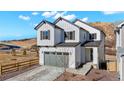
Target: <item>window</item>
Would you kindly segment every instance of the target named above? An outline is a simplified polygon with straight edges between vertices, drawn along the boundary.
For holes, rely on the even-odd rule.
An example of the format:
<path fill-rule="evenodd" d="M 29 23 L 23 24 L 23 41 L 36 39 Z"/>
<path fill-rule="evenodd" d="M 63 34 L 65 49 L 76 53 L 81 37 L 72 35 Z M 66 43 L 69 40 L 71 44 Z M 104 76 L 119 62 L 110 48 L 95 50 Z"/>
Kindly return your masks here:
<path fill-rule="evenodd" d="M 94 34 L 90 34 L 90 39 L 96 39 L 97 38 L 96 33 L 92 33 Z"/>
<path fill-rule="evenodd" d="M 51 54 L 55 55 L 55 52 L 51 52 Z"/>
<path fill-rule="evenodd" d="M 65 32 L 65 39 L 68 40 L 74 40 L 75 38 L 75 31 L 71 31 L 73 32 Z"/>
<path fill-rule="evenodd" d="M 45 54 L 49 54 L 49 52 L 45 52 Z"/>
<path fill-rule="evenodd" d="M 61 52 L 57 52 L 57 55 L 62 55 L 62 53 Z"/>
<path fill-rule="evenodd" d="M 45 40 L 50 40 L 50 31 L 48 30 L 46 31 L 40 31 L 40 35 L 41 39 L 40 37 L 41 40 L 47 39 Z"/>
<path fill-rule="evenodd" d="M 64 51 L 63 55 L 69 55 L 69 53 L 65 52 Z"/>

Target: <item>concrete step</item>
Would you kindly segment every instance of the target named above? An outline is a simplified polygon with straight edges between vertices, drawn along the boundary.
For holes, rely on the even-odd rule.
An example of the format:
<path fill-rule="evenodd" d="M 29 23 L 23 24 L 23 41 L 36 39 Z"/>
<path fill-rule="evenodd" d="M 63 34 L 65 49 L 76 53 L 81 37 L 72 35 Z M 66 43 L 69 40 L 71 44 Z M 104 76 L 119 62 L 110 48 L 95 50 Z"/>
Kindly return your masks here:
<path fill-rule="evenodd" d="M 93 63 L 91 62 L 84 64 L 83 67 L 79 68 L 80 69 L 67 68 L 66 71 L 71 73 L 78 74 L 85 75 L 91 70 Z"/>

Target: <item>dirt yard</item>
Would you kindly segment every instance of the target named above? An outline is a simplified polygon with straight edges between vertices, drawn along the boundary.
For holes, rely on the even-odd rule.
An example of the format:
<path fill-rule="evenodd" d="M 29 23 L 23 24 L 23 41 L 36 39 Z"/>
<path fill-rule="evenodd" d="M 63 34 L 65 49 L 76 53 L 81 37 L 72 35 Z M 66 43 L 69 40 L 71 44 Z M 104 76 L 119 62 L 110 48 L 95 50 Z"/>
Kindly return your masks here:
<path fill-rule="evenodd" d="M 116 56 L 114 55 L 106 55 L 106 60 L 109 60 L 109 63 L 107 65 L 107 69 L 110 71 L 104 70 L 93 69 L 85 76 L 77 74 L 73 74 L 68 72 L 65 72 L 54 81 L 118 81 L 117 72 L 116 73 L 117 69 Z"/>
<path fill-rule="evenodd" d="M 73 74 L 68 72 L 65 72 L 54 81 L 118 81 L 117 74 L 115 73 L 111 73 L 105 70 L 92 69 L 86 76 L 81 75 L 77 74 Z"/>

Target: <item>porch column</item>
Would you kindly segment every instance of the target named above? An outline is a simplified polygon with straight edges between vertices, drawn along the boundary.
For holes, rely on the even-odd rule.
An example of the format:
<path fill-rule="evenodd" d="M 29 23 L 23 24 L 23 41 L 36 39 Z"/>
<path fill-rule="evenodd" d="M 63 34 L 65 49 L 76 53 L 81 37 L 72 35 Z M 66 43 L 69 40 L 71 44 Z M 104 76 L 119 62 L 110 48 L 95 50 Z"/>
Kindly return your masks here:
<path fill-rule="evenodd" d="M 93 64 L 98 67 L 99 63 L 98 62 L 98 48 L 97 47 L 93 47 Z"/>

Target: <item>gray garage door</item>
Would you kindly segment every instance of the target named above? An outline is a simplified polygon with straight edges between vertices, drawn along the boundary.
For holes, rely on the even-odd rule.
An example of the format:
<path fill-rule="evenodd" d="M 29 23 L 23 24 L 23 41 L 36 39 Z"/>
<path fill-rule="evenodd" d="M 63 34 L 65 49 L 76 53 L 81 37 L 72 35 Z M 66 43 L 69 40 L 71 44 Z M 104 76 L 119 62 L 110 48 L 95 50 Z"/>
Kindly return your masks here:
<path fill-rule="evenodd" d="M 45 52 L 44 55 L 45 60 L 43 61 L 45 61 L 45 65 L 48 65 L 62 67 L 68 67 L 69 57 L 69 53 L 65 52 Z"/>

